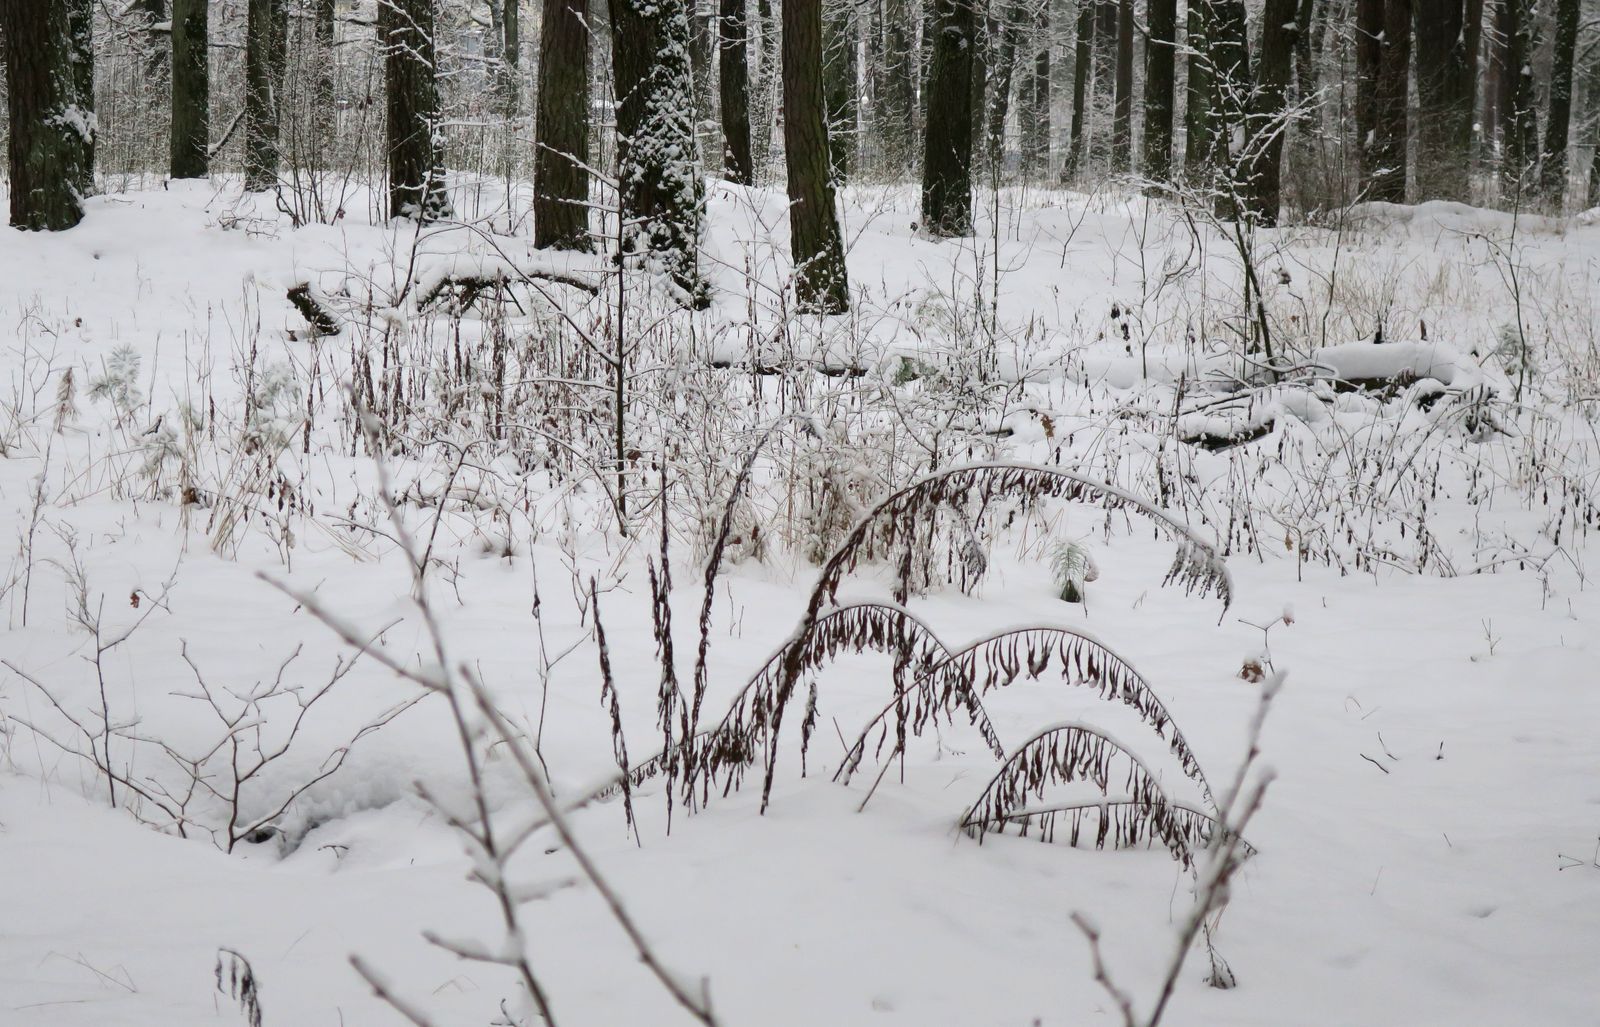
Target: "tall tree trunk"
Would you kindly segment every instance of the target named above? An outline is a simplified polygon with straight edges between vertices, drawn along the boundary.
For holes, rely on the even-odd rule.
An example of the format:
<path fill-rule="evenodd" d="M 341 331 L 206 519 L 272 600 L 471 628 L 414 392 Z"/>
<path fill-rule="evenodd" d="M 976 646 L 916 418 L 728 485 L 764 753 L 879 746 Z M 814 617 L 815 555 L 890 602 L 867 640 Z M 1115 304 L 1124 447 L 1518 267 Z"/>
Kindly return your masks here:
<path fill-rule="evenodd" d="M 751 146 L 749 107 L 749 71 L 747 37 L 747 0 L 720 0 L 719 65 L 720 109 L 724 147 L 724 171 L 728 180 L 736 184 L 751 185 L 754 180 Z"/>
<path fill-rule="evenodd" d="M 1031 33 L 1024 36 L 1031 43 L 1032 57 L 1024 62 L 1024 75 L 1019 89 L 1018 112 L 1022 173 L 1031 178 L 1047 174 L 1050 168 L 1052 55 L 1050 0 L 1033 0 L 1036 6 Z"/>
<path fill-rule="evenodd" d="M 699 151 L 721 152 L 721 144 L 716 138 L 721 130 L 715 108 L 713 84 L 716 78 L 714 55 L 718 0 L 685 0 L 690 34 L 689 54 L 693 89 L 693 125 Z"/>
<path fill-rule="evenodd" d="M 314 91 L 317 122 L 324 134 L 321 145 L 325 151 L 331 146 L 337 123 L 336 108 L 336 0 L 315 0 L 313 12 L 316 68 Z"/>
<path fill-rule="evenodd" d="M 166 0 L 136 0 L 129 12 L 134 19 L 142 19 L 144 38 L 143 45 L 146 51 L 146 74 L 159 83 L 166 78 L 169 54 L 165 34 L 155 28 L 168 21 L 166 10 Z"/>
<path fill-rule="evenodd" d="M 1411 0 L 1384 0 L 1383 34 L 1375 92 L 1375 116 L 1370 197 L 1375 200 L 1397 203 L 1405 203 L 1408 142 L 1408 107 L 1412 17 Z"/>
<path fill-rule="evenodd" d="M 1468 0 L 1415 0 L 1416 88 L 1418 101 L 1416 186 L 1418 200 L 1441 199 L 1464 201 L 1470 198 L 1471 133 L 1474 110 L 1473 51 L 1478 40 L 1468 30 Z"/>
<path fill-rule="evenodd" d="M 1523 190 L 1533 185 L 1531 173 L 1538 154 L 1538 138 L 1535 87 L 1532 66 L 1536 45 L 1532 0 L 1501 0 L 1506 22 L 1506 75 L 1510 88 L 1509 103 L 1503 116 L 1502 175 L 1502 192 L 1520 200 Z"/>
<path fill-rule="evenodd" d="M 610 0 L 613 75 L 617 107 L 618 164 L 625 245 L 629 255 L 643 256 L 650 268 L 666 275 L 681 292 L 682 301 L 701 308 L 710 300 L 698 261 L 703 230 L 704 192 L 694 121 L 693 77 L 691 65 L 689 12 L 683 0 Z"/>
<path fill-rule="evenodd" d="M 1256 72 L 1256 83 L 1248 145 L 1250 153 L 1250 211 L 1265 225 L 1277 225 L 1281 211 L 1281 178 L 1283 146 L 1288 129 L 1288 89 L 1298 31 L 1297 0 L 1267 0 L 1261 19 L 1261 35 Z"/>
<path fill-rule="evenodd" d="M 1148 33 L 1145 52 L 1144 114 L 1141 172 L 1145 178 L 1158 182 L 1167 182 L 1171 176 L 1172 138 L 1175 85 L 1176 31 L 1176 0 L 1147 0 Z"/>
<path fill-rule="evenodd" d="M 823 3 L 822 54 L 822 74 L 828 125 L 829 151 L 834 175 L 840 183 L 847 177 L 856 140 L 858 67 L 856 19 L 853 1 Z"/>
<path fill-rule="evenodd" d="M 76 96 L 75 105 L 82 130 L 80 134 L 85 153 L 78 165 L 79 176 L 75 183 L 82 197 L 94 193 L 94 169 L 96 137 L 98 133 L 95 115 L 95 65 L 93 35 L 93 0 L 68 0 L 68 11 L 73 81 Z"/>
<path fill-rule="evenodd" d="M 1119 0 L 1117 7 L 1115 66 L 1114 123 L 1111 156 L 1111 168 L 1113 172 L 1124 173 L 1132 169 L 1134 35 L 1135 31 L 1132 0 Z"/>
<path fill-rule="evenodd" d="M 386 104 L 386 146 L 390 218 L 410 217 L 428 223 L 449 215 L 450 209 L 434 137 L 438 121 L 439 100 L 436 77 L 434 0 L 386 0 L 378 6 L 377 35 L 384 60 Z"/>
<path fill-rule="evenodd" d="M 10 224 L 17 229 L 60 231 L 76 226 L 83 217 L 80 185 L 85 179 L 93 121 L 82 108 L 74 59 L 74 43 L 69 0 L 0 0 L 0 37 L 4 47 L 9 134 Z"/>
<path fill-rule="evenodd" d="M 245 90 L 245 190 L 250 191 L 267 190 L 277 186 L 279 163 L 279 102 L 282 91 L 286 64 L 287 10 L 284 0 L 248 0 Z"/>
<path fill-rule="evenodd" d="M 1087 116 L 1088 86 L 1093 55 L 1093 38 L 1098 0 L 1078 0 L 1078 10 L 1075 29 L 1073 102 L 1069 133 L 1068 153 L 1062 171 L 1063 181 L 1080 172 L 1085 158 L 1085 131 Z"/>
<path fill-rule="evenodd" d="M 586 250 L 593 246 L 588 230 L 589 146 L 589 51 L 588 0 L 545 0 L 541 24 L 536 103 L 533 218 L 535 247 Z"/>
<path fill-rule="evenodd" d="M 883 60 L 877 87 L 874 120 L 885 171 L 894 178 L 908 173 L 916 164 L 915 128 L 917 59 L 913 8 L 909 0 L 884 0 Z"/>
<path fill-rule="evenodd" d="M 783 68 L 784 137 L 797 308 L 805 312 L 838 314 L 848 309 L 848 286 L 841 233 L 836 211 L 825 93 L 822 80 L 823 16 L 821 0 L 785 0 L 783 7 Z"/>
<path fill-rule="evenodd" d="M 1573 82 L 1573 66 L 1581 5 L 1579 0 L 1560 0 L 1557 7 L 1552 67 L 1548 98 L 1547 118 L 1540 164 L 1540 189 L 1546 200 L 1559 208 L 1564 198 L 1568 164 L 1568 148 Z"/>
<path fill-rule="evenodd" d="M 1015 81 L 1018 48 L 1026 15 L 1022 0 L 1012 0 L 1007 5 L 994 42 L 994 55 L 986 66 L 986 106 L 984 110 L 984 125 L 982 159 L 986 172 L 998 175 L 1004 172 L 1005 156 L 1005 125 L 1010 113 L 1011 97 Z M 1019 99 L 1019 121 L 1027 116 L 1026 97 Z"/>
<path fill-rule="evenodd" d="M 1198 186 L 1208 182 L 1213 148 L 1211 107 L 1212 99 L 1212 71 L 1205 31 L 1205 19 L 1202 0 L 1188 0 L 1186 25 L 1186 90 L 1184 174 L 1190 185 Z"/>
<path fill-rule="evenodd" d="M 756 18 L 759 29 L 759 56 L 751 117 L 753 173 L 766 171 L 769 167 L 773 151 L 776 117 L 782 85 L 780 62 L 780 28 L 770 0 L 756 0 Z"/>
<path fill-rule="evenodd" d="M 971 191 L 973 46 L 975 41 L 976 18 L 973 0 L 932 0 L 936 11 L 932 61 L 928 82 L 922 186 L 922 220 L 927 233 L 944 238 L 972 233 Z"/>
<path fill-rule="evenodd" d="M 1360 171 L 1361 190 L 1364 195 L 1370 191 L 1378 165 L 1374 163 L 1377 140 L 1378 106 L 1378 87 L 1384 35 L 1385 0 L 1356 0 L 1355 46 L 1357 70 L 1356 83 L 1355 114 Z"/>
<path fill-rule="evenodd" d="M 1219 217 L 1232 220 L 1247 214 L 1252 192 L 1250 183 L 1249 132 L 1252 86 L 1244 0 L 1200 0 L 1211 75 L 1210 129 L 1213 155 L 1212 163 L 1216 193 L 1215 211 Z"/>
<path fill-rule="evenodd" d="M 172 0 L 172 60 L 170 162 L 171 176 L 176 179 L 203 178 L 209 174 L 209 83 L 208 0 Z"/>

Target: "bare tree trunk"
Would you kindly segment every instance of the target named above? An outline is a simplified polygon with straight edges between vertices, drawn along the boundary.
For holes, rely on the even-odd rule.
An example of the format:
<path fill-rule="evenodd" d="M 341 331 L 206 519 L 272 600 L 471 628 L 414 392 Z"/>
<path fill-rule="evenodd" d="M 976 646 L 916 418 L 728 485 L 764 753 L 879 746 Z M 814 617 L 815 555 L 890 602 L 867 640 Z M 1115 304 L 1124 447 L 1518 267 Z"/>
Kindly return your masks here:
<path fill-rule="evenodd" d="M 1114 122 L 1111 156 L 1112 172 L 1125 173 L 1132 169 L 1134 35 L 1135 31 L 1132 0 L 1118 0 L 1116 30 L 1115 69 Z"/>
<path fill-rule="evenodd" d="M 170 157 L 172 178 L 205 178 L 209 172 L 209 81 L 208 0 L 172 0 L 172 67 Z"/>
<path fill-rule="evenodd" d="M 628 254 L 644 257 L 648 266 L 668 276 L 690 306 L 703 307 L 710 299 L 697 262 L 703 229 L 704 190 L 694 120 L 694 85 L 691 65 L 689 12 L 683 0 L 610 0 L 614 86 L 617 99 L 618 175 Z"/>
<path fill-rule="evenodd" d="M 1005 125 L 1010 113 L 1011 95 L 1013 91 L 1019 39 L 1023 30 L 1025 14 L 1022 0 L 1013 0 L 1007 6 L 994 40 L 994 56 L 987 64 L 982 152 L 982 160 L 986 173 L 1000 174 L 1004 169 L 1005 147 Z M 1019 102 L 1019 120 L 1026 117 L 1024 96 Z"/>
<path fill-rule="evenodd" d="M 1502 191 L 1512 197 L 1520 198 L 1522 191 L 1533 184 L 1530 177 L 1537 156 L 1538 138 L 1535 85 L 1531 65 L 1536 47 L 1532 0 L 1501 0 L 1506 29 L 1505 69 L 1510 92 L 1508 105 L 1503 114 Z"/>
<path fill-rule="evenodd" d="M 79 185 L 85 179 L 93 121 L 81 105 L 80 84 L 75 75 L 72 21 L 68 0 L 0 0 L 0 36 L 3 40 L 9 132 L 10 224 L 17 229 L 60 231 L 76 226 L 84 216 Z"/>
<path fill-rule="evenodd" d="M 1246 18 L 1243 0 L 1201 0 L 1211 78 L 1210 127 L 1213 157 L 1211 162 L 1217 191 L 1215 209 L 1218 216 L 1230 220 L 1241 218 L 1247 213 L 1252 192 L 1249 177 L 1249 116 L 1253 89 L 1246 31 Z"/>
<path fill-rule="evenodd" d="M 1185 59 L 1187 70 L 1185 120 L 1186 133 L 1184 163 L 1184 175 L 1191 185 L 1198 185 L 1208 181 L 1213 148 L 1211 106 L 1212 100 L 1212 76 L 1205 31 L 1205 21 L 1201 0 L 1191 0 L 1188 4 L 1186 32 L 1187 53 Z"/>
<path fill-rule="evenodd" d="M 144 43 L 147 52 L 145 73 L 158 83 L 166 78 L 169 53 L 166 35 L 154 27 L 167 22 L 166 0 L 136 0 L 129 13 L 136 18 L 143 18 L 143 30 L 146 36 Z"/>
<path fill-rule="evenodd" d="M 842 239 L 836 212 L 825 97 L 822 78 L 823 36 L 821 0 L 785 0 L 783 7 L 783 70 L 785 147 L 797 307 L 803 311 L 826 314 L 838 314 L 848 309 L 848 286 Z"/>
<path fill-rule="evenodd" d="M 1404 204 L 1406 197 L 1408 134 L 1408 96 L 1412 19 L 1411 0 L 1384 0 L 1383 35 L 1376 83 L 1374 137 L 1371 153 L 1370 197 L 1375 200 Z"/>
<path fill-rule="evenodd" d="M 1356 0 L 1355 46 L 1357 70 L 1355 113 L 1357 136 L 1357 151 L 1360 157 L 1361 189 L 1364 195 L 1371 189 L 1376 168 L 1374 162 L 1378 120 L 1378 87 L 1384 32 L 1385 0 Z"/>
<path fill-rule="evenodd" d="M 882 151 L 884 168 L 891 176 L 899 177 L 908 173 L 916 163 L 915 130 L 916 98 L 915 81 L 918 53 L 915 43 L 915 23 L 912 5 L 906 0 L 884 0 L 884 26 L 883 57 L 874 112 L 874 124 Z"/>
<path fill-rule="evenodd" d="M 823 80 L 828 122 L 829 152 L 836 181 L 843 182 L 849 173 L 856 141 L 858 60 L 857 49 L 857 21 L 852 0 L 843 3 L 823 4 Z"/>
<path fill-rule="evenodd" d="M 1256 86 L 1249 143 L 1252 166 L 1250 172 L 1250 211 L 1265 225 L 1277 225 L 1281 211 L 1281 177 L 1283 145 L 1289 127 L 1287 101 L 1294 49 L 1298 33 L 1296 17 L 1297 0 L 1267 0 L 1261 19 L 1261 38 L 1256 73 Z"/>
<path fill-rule="evenodd" d="M 279 156 L 279 102 L 282 91 L 286 64 L 287 10 L 284 0 L 248 0 L 245 95 L 245 191 L 260 191 L 274 188 L 278 182 Z"/>
<path fill-rule="evenodd" d="M 97 129 L 95 115 L 95 64 L 93 38 L 93 0 L 68 0 L 68 11 L 73 79 L 76 97 L 74 102 L 80 117 L 82 143 L 85 153 L 78 165 L 79 175 L 75 184 L 81 196 L 89 196 L 95 191 L 94 174 Z"/>
<path fill-rule="evenodd" d="M 727 179 L 735 184 L 750 185 L 754 182 L 749 111 L 749 73 L 747 36 L 747 0 L 720 0 L 720 30 L 719 67 L 720 109 L 724 147 L 724 169 Z"/>
<path fill-rule="evenodd" d="M 1080 171 L 1085 157 L 1085 130 L 1087 95 L 1091 61 L 1093 57 L 1093 38 L 1097 0 L 1079 0 L 1075 31 L 1073 102 L 1069 134 L 1068 152 L 1062 171 L 1062 179 L 1066 180 Z"/>
<path fill-rule="evenodd" d="M 534 158 L 534 240 L 537 247 L 583 250 L 593 247 L 588 228 L 589 174 L 585 166 L 589 158 L 589 34 L 587 0 L 545 0 L 541 25 L 536 104 L 536 140 Z"/>
<path fill-rule="evenodd" d="M 450 208 L 434 138 L 439 110 L 435 56 L 435 25 L 433 0 L 386 0 L 378 6 L 378 41 L 384 57 L 386 104 L 386 139 L 390 218 L 405 217 L 430 222 L 449 215 Z"/>
<path fill-rule="evenodd" d="M 1569 126 L 1572 106 L 1573 66 L 1581 5 L 1579 0 L 1559 0 L 1557 8 L 1552 69 L 1549 90 L 1547 117 L 1540 167 L 1540 189 L 1546 200 L 1559 208 L 1564 198 L 1568 165 Z"/>
<path fill-rule="evenodd" d="M 973 47 L 976 29 L 974 0 L 933 0 L 936 12 L 932 64 L 929 76 L 922 186 L 922 219 L 925 230 L 936 237 L 966 236 L 972 232 L 971 193 Z"/>
<path fill-rule="evenodd" d="M 1050 0 L 1033 0 L 1036 5 L 1031 33 L 1025 33 L 1023 38 L 1031 44 L 1031 60 L 1027 57 L 1028 51 L 1024 50 L 1024 71 L 1017 100 L 1022 171 L 1026 177 L 1044 176 L 1050 170 L 1052 57 Z"/>
<path fill-rule="evenodd" d="M 1474 112 L 1474 59 L 1477 35 L 1469 31 L 1469 0 L 1416 0 L 1415 19 L 1418 162 L 1415 174 L 1418 200 L 1439 199 L 1469 200 L 1472 121 Z"/>
<path fill-rule="evenodd" d="M 1171 176 L 1172 140 L 1175 84 L 1176 32 L 1176 0 L 1148 0 L 1147 9 L 1148 31 L 1145 53 L 1144 116 L 1142 147 L 1142 175 L 1154 182 L 1167 182 Z"/>

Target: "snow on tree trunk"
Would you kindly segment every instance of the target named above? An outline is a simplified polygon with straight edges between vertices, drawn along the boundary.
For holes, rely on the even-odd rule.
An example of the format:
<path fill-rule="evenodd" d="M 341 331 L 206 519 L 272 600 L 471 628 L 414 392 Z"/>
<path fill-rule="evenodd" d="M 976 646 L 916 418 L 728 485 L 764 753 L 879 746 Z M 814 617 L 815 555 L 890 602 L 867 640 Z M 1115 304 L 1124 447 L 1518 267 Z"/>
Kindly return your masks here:
<path fill-rule="evenodd" d="M 5 58 L 9 126 L 10 224 L 24 230 L 64 230 L 77 225 L 83 216 L 80 185 L 91 171 L 89 143 L 93 133 L 93 115 L 80 106 L 74 71 L 68 0 L 0 0 L 0 28 Z"/>
<path fill-rule="evenodd" d="M 248 0 L 246 38 L 245 98 L 245 190 L 261 191 L 273 188 L 278 182 L 279 156 L 279 102 L 283 87 L 286 58 L 287 10 L 284 0 Z"/>
<path fill-rule="evenodd" d="M 450 208 L 438 159 L 436 134 L 438 122 L 439 100 L 435 75 L 434 0 L 385 0 L 378 7 L 378 39 L 384 55 L 386 98 L 386 133 L 390 217 L 410 217 L 426 222 L 450 215 Z"/>
<path fill-rule="evenodd" d="M 922 219 L 925 230 L 936 237 L 968 236 L 973 230 L 971 208 L 971 171 L 973 110 L 971 85 L 975 36 L 975 13 L 973 0 L 935 0 L 933 55 L 927 86 L 927 109 L 922 184 Z"/>
<path fill-rule="evenodd" d="M 587 0 L 545 0 L 541 25 L 536 106 L 536 143 L 534 157 L 534 240 L 538 247 L 588 251 L 592 247 L 588 224 L 589 175 L 585 167 L 589 158 L 589 36 Z"/>
<path fill-rule="evenodd" d="M 685 0 L 610 0 L 613 70 L 617 103 L 618 163 L 625 258 L 642 258 L 646 266 L 670 279 L 690 305 L 699 307 L 708 302 L 707 287 L 697 263 L 703 230 L 704 190 L 694 126 L 694 89 L 689 56 L 690 28 Z"/>
<path fill-rule="evenodd" d="M 823 40 L 821 0 L 786 0 L 783 6 L 783 51 L 784 125 L 793 258 L 796 270 L 796 300 L 801 310 L 829 314 L 840 313 L 848 308 L 848 289 L 841 234 L 836 211 L 828 123 L 821 68 Z"/>

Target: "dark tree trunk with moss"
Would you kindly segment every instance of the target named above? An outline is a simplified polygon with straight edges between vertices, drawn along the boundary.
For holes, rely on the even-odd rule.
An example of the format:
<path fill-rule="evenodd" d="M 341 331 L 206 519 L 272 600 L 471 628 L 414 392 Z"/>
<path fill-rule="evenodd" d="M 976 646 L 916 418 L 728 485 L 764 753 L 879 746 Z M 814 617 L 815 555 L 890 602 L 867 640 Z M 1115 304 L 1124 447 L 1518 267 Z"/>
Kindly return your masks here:
<path fill-rule="evenodd" d="M 386 153 L 388 173 L 389 217 L 410 217 L 427 223 L 449 215 L 450 210 L 433 134 L 437 128 L 439 104 L 435 65 L 435 24 L 433 0 L 386 0 L 378 6 L 377 38 L 384 60 L 386 104 Z"/>
<path fill-rule="evenodd" d="M 536 103 L 533 218 L 535 246 L 586 251 L 593 246 L 588 228 L 589 172 L 585 169 L 589 158 L 589 55 L 588 0 L 545 0 L 541 25 Z"/>
<path fill-rule="evenodd" d="M 930 0 L 935 6 L 933 53 L 929 77 L 922 184 L 922 222 L 928 234 L 941 237 L 964 236 L 972 233 L 971 192 L 973 53 L 976 23 L 974 0 Z"/>
<path fill-rule="evenodd" d="M 172 58 L 170 164 L 172 177 L 178 179 L 207 177 L 209 170 L 209 87 L 208 0 L 172 0 Z"/>
<path fill-rule="evenodd" d="M 1418 105 L 1416 187 L 1418 200 L 1443 199 L 1463 201 L 1470 199 L 1470 171 L 1476 59 L 1478 36 L 1469 19 L 1469 6 L 1481 21 L 1481 8 L 1469 0 L 1415 0 L 1416 90 Z"/>
<path fill-rule="evenodd" d="M 1540 166 L 1540 191 L 1547 201 L 1559 207 L 1564 199 L 1568 165 L 1568 149 L 1573 87 L 1573 66 L 1581 5 L 1579 0 L 1560 0 L 1557 7 L 1551 77 L 1549 86 L 1547 116 Z"/>
<path fill-rule="evenodd" d="M 734 184 L 748 185 L 754 182 L 750 126 L 747 0 L 720 0 L 719 63 L 720 110 L 724 148 L 724 175 Z"/>
<path fill-rule="evenodd" d="M 825 96 L 822 78 L 823 34 L 821 0 L 785 0 L 783 6 L 782 61 L 784 121 L 792 254 L 795 267 L 797 307 L 805 312 L 839 314 L 848 308 L 848 287 L 841 232 L 836 211 Z"/>
<path fill-rule="evenodd" d="M 287 8 L 284 0 L 248 0 L 245 82 L 245 190 L 260 191 L 273 188 L 278 182 L 279 156 L 279 108 L 286 64 L 287 34 Z"/>
<path fill-rule="evenodd" d="M 614 86 L 617 101 L 618 171 L 622 213 L 629 226 L 625 231 L 626 256 L 642 257 L 651 268 L 667 276 L 680 289 L 686 302 L 698 307 L 709 301 L 698 263 L 703 221 L 704 194 L 694 122 L 694 87 L 690 62 L 690 29 L 688 11 L 683 0 L 610 0 Z"/>
<path fill-rule="evenodd" d="M 1146 178 L 1158 182 L 1167 182 L 1171 176 L 1172 143 L 1177 42 L 1176 33 L 1176 0 L 1148 0 L 1147 10 L 1148 30 L 1145 53 L 1144 109 L 1141 174 Z"/>
<path fill-rule="evenodd" d="M 829 152 L 836 180 L 842 182 L 849 174 L 856 141 L 858 61 L 857 56 L 857 22 L 852 1 L 825 5 L 823 16 L 823 80 L 828 122 Z"/>
<path fill-rule="evenodd" d="M 1132 0 L 1119 0 L 1117 8 L 1115 59 L 1115 81 L 1111 170 L 1117 173 L 1126 173 L 1132 169 L 1133 113 L 1134 18 Z"/>
<path fill-rule="evenodd" d="M 1277 225 L 1281 211 L 1281 177 L 1283 148 L 1288 129 L 1288 91 L 1298 33 L 1297 0 L 1266 0 L 1261 20 L 1261 38 L 1255 76 L 1255 87 L 1248 143 L 1250 166 L 1249 210 L 1264 225 Z"/>
<path fill-rule="evenodd" d="M 1205 33 L 1205 19 L 1200 0 L 1191 0 L 1188 7 L 1186 30 L 1187 53 L 1185 58 L 1187 70 L 1186 86 L 1184 175 L 1191 185 L 1200 185 L 1209 181 L 1209 169 L 1213 148 L 1211 108 L 1212 96 L 1212 74 Z"/>
<path fill-rule="evenodd" d="M 5 59 L 9 135 L 10 225 L 23 230 L 64 230 L 77 225 L 83 216 L 80 185 L 88 175 L 90 120 L 80 103 L 79 83 L 75 76 L 71 16 L 67 0 L 0 0 L 0 31 Z"/>

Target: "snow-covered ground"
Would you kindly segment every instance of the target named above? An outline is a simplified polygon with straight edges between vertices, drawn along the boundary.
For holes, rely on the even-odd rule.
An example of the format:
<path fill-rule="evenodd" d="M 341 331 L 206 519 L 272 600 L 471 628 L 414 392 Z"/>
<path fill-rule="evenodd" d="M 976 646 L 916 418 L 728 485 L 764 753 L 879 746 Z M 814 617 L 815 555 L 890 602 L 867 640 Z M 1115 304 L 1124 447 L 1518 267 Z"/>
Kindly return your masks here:
<path fill-rule="evenodd" d="M 1595 670 L 1600 591 L 1586 581 L 1590 497 L 1600 492 L 1596 408 L 1600 225 L 1526 222 L 1455 206 L 1363 210 L 1340 225 L 1261 234 L 1254 255 L 1291 385 L 1249 386 L 1241 265 L 1222 235 L 1139 198 L 1016 191 L 987 207 L 976 242 L 918 239 L 908 191 L 857 189 L 846 209 L 855 313 L 827 327 L 781 310 L 787 233 L 781 195 L 713 189 L 708 264 L 717 299 L 708 313 L 637 320 L 635 536 L 623 539 L 609 508 L 605 431 L 538 396 L 547 429 L 507 427 L 533 408 L 500 409 L 497 442 L 467 441 L 495 416 L 463 367 L 494 338 L 551 340 L 554 304 L 597 339 L 606 323 L 585 293 L 536 277 L 496 319 L 424 310 L 417 298 L 448 274 L 520 271 L 611 281 L 603 258 L 538 255 L 499 218 L 431 230 L 352 224 L 301 227 L 223 187 L 173 186 L 93 199 L 84 225 L 56 237 L 0 231 L 0 546 L 0 1025 L 177 1025 L 245 1022 L 212 975 L 222 948 L 249 961 L 266 1025 L 403 1023 L 350 966 L 354 955 L 439 1026 L 534 1021 L 512 970 L 444 953 L 423 932 L 502 951 L 501 914 L 444 813 L 470 817 L 472 788 L 445 703 L 390 673 L 378 655 L 431 674 L 436 653 L 350 404 L 388 400 L 383 448 L 401 516 L 430 552 L 430 595 L 450 666 L 466 665 L 541 753 L 559 797 L 576 798 L 617 772 L 587 589 L 595 584 L 632 761 L 661 749 L 647 560 L 658 557 L 654 454 L 670 453 L 675 493 L 672 603 L 679 680 L 692 680 L 708 535 L 755 433 L 802 408 L 810 428 L 758 465 L 710 611 L 705 727 L 796 628 L 818 569 L 805 548 L 933 464 L 1000 458 L 1071 467 L 1146 495 L 1228 549 L 1232 604 L 1162 586 L 1173 548 L 1136 515 L 1050 499 L 974 529 L 988 567 L 972 589 L 937 582 L 907 604 L 952 648 L 1022 624 L 1086 631 L 1128 660 L 1160 696 L 1215 787 L 1235 774 L 1263 688 L 1240 673 L 1251 660 L 1287 674 L 1266 720 L 1257 770 L 1275 770 L 1214 940 L 1239 987 L 1208 988 L 1204 949 L 1190 956 L 1164 1024 L 1589 1024 L 1600 1007 L 1600 677 Z M 708 986 L 720 1023 L 733 1026 L 1119 1024 L 1072 914 L 1096 923 L 1111 977 L 1148 1011 L 1191 902 L 1192 875 L 1163 848 L 1100 849 L 957 830 L 998 766 L 963 715 L 915 737 L 882 778 L 872 757 L 847 788 L 831 781 L 850 739 L 894 694 L 892 659 L 849 653 L 819 670 L 816 726 L 801 777 L 796 708 L 765 814 L 758 767 L 732 795 L 670 816 L 659 776 L 634 791 L 635 831 L 616 796 L 574 812 L 571 827 L 673 974 Z M 528 954 L 560 1024 L 687 1024 L 562 844 L 546 827 L 511 860 Z M 1128 708 L 1062 685 L 1053 672 L 988 693 L 984 703 L 1008 752 L 1051 723 L 1088 720 L 1141 752 L 1176 800 L 1202 802 L 1169 751 Z M 291 693 L 244 706 L 278 680 L 305 701 L 342 671 L 276 760 L 228 803 L 199 789 L 181 825 L 160 808 L 193 782 L 181 765 L 234 740 L 284 742 L 300 708 Z M 501 824 L 526 823 L 536 808 L 504 747 L 473 717 L 486 801 Z M 1060 601 L 1051 555 L 1068 540 L 1093 556 L 1086 605 Z M 314 341 L 283 294 L 303 281 L 346 323 L 341 335 Z M 840 601 L 888 598 L 894 574 L 865 563 L 844 579 Z M 852 375 L 753 376 L 750 367 L 809 361 Z M 313 608 L 379 643 L 358 661 Z M 225 851 L 231 811 L 272 824 Z M 799 514 L 811 478 L 849 495 Z M 564 443 L 603 462 L 588 475 L 550 455 Z M 273 814 L 363 729 L 334 773 Z M 91 761 L 109 739 L 118 809 Z M 1398 376 L 1390 390 L 1344 391 L 1343 380 Z M 1243 434 L 1252 440 L 1211 450 L 1179 438 Z M 634 279 L 642 319 L 656 300 Z"/>

